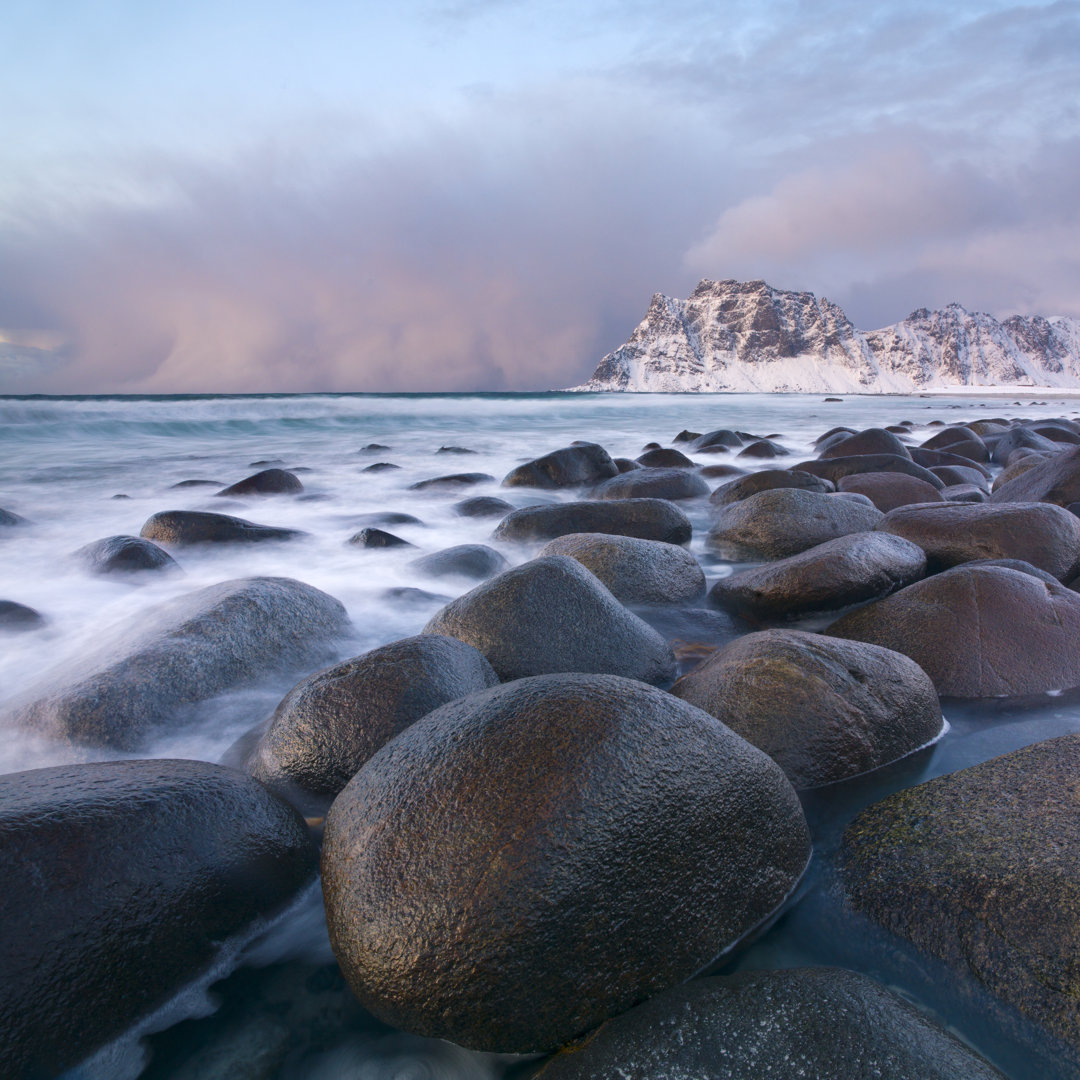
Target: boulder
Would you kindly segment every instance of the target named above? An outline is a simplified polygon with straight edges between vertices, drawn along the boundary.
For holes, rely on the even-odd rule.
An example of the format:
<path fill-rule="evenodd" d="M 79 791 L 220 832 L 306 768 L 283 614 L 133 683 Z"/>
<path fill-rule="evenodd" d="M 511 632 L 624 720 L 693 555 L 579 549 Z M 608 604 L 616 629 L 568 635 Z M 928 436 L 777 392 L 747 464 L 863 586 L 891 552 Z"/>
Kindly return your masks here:
<path fill-rule="evenodd" d="M 668 643 L 641 619 L 625 608 L 593 574 L 568 556 L 550 556 L 533 560 L 496 576 L 448 604 L 425 625 L 423 633 L 448 635 L 473 645 L 484 654 L 502 680 L 567 671 L 621 675 L 651 683 L 665 683 L 675 676 L 675 661 Z"/>
<path fill-rule="evenodd" d="M 1061 445 L 1022 426 L 1016 426 L 998 438 L 993 448 L 992 459 L 995 463 L 1002 465 L 1006 464 L 1012 451 L 1022 448 L 1055 453 L 1061 450 Z"/>
<path fill-rule="evenodd" d="M 514 510 L 514 506 L 505 500 L 492 496 L 476 496 L 456 502 L 451 508 L 456 515 L 464 517 L 502 517 Z"/>
<path fill-rule="evenodd" d="M 959 565 L 841 617 L 826 630 L 829 635 L 872 643 L 907 654 L 928 673 L 940 695 L 967 698 L 1032 694 L 1080 685 L 1080 596 L 1061 585 L 1053 585 L 1005 567 Z"/>
<path fill-rule="evenodd" d="M 605 449 L 597 444 L 583 443 L 558 450 L 516 467 L 503 480 L 503 486 L 520 486 L 550 489 L 594 484 L 619 474 L 618 468 Z"/>
<path fill-rule="evenodd" d="M 830 445 L 819 454 L 822 459 L 831 459 L 855 456 L 887 454 L 905 458 L 909 457 L 908 450 L 899 437 L 881 428 L 870 428 L 845 437 L 839 441 Z"/>
<path fill-rule="evenodd" d="M 40 628 L 46 624 L 44 617 L 34 609 L 26 605 L 10 600 L 0 600 L 0 633 L 19 633 Z"/>
<path fill-rule="evenodd" d="M 835 426 L 817 437 L 814 441 L 814 446 L 820 447 L 829 440 L 839 435 L 843 437 L 856 434 L 855 430 L 845 426 Z M 840 399 L 834 399 L 839 401 Z"/>
<path fill-rule="evenodd" d="M 791 630 L 769 630 L 745 635 L 722 648 L 675 683 L 670 693 L 708 712 L 774 759 L 797 789 L 815 788 L 865 773 L 912 753 L 941 735 L 943 721 L 934 685 L 920 667 L 906 656 L 884 648 Z"/>
<path fill-rule="evenodd" d="M 988 493 L 984 487 L 973 484 L 957 484 L 942 488 L 941 493 L 944 500 L 951 503 L 983 503 L 988 501 Z"/>
<path fill-rule="evenodd" d="M 376 462 L 361 469 L 361 473 L 379 473 L 394 470 L 399 470 L 402 466 L 389 462 Z"/>
<path fill-rule="evenodd" d="M 887 513 L 897 507 L 920 503 L 940 503 L 945 500 L 938 488 L 929 482 L 902 473 L 888 472 L 856 473 L 840 478 L 837 487 L 840 492 L 864 494 L 878 510 Z"/>
<path fill-rule="evenodd" d="M 290 540 L 308 535 L 299 530 L 261 525 L 239 518 L 221 514 L 195 511 L 167 511 L 154 514 L 142 526 L 140 536 L 149 540 L 177 546 L 186 546 L 208 543 L 243 543 Z"/>
<path fill-rule="evenodd" d="M 619 474 L 623 474 L 636 471 L 643 467 L 635 461 L 627 458 L 618 457 L 613 460 L 618 470 Z"/>
<path fill-rule="evenodd" d="M 989 479 L 992 474 L 988 466 L 977 460 L 947 451 L 914 447 L 909 450 L 912 460 L 917 464 L 932 470 L 938 467 L 946 466 L 961 467 L 970 469 L 980 473 L 985 479 Z"/>
<path fill-rule="evenodd" d="M 204 479 L 187 479 L 168 486 L 169 490 L 184 489 L 200 487 L 210 487 L 221 488 L 226 485 L 219 481 Z"/>
<path fill-rule="evenodd" d="M 952 465 L 932 466 L 930 469 L 947 487 L 965 484 L 972 484 L 989 491 L 989 483 L 983 474 L 978 469 Z"/>
<path fill-rule="evenodd" d="M 1072 1049 L 1070 1077 L 1080 1068 L 1080 802 L 1075 795 L 1080 769 L 1080 735 L 1068 734 L 1023 748 L 892 795 L 861 812 L 845 831 L 840 854 L 841 875 L 848 899 L 856 909 L 939 960 L 956 974 L 955 992 L 970 995 L 972 984 L 1001 1000 L 1043 1029 L 1038 1048 L 1043 1049 L 1047 1031 Z"/>
<path fill-rule="evenodd" d="M 740 476 L 746 474 L 746 470 L 737 466 L 730 464 L 715 464 L 701 467 L 697 474 L 708 479 Z"/>
<path fill-rule="evenodd" d="M 687 442 L 692 442 L 701 437 L 701 433 L 694 432 L 684 429 L 674 437 L 672 441 L 676 443 Z"/>
<path fill-rule="evenodd" d="M 0 528 L 9 528 L 29 524 L 28 520 L 13 512 L 0 508 Z"/>
<path fill-rule="evenodd" d="M 782 488 L 795 488 L 823 493 L 829 493 L 835 490 L 834 485 L 828 480 L 814 476 L 806 472 L 783 469 L 767 469 L 741 476 L 717 487 L 710 496 L 710 503 L 721 506 L 740 501 L 760 491 Z"/>
<path fill-rule="evenodd" d="M 694 463 L 689 457 L 674 449 L 656 448 L 648 450 L 636 459 L 636 463 L 643 467 L 654 468 L 681 468 L 688 469 L 696 467 Z"/>
<path fill-rule="evenodd" d="M 922 549 L 909 541 L 877 532 L 860 532 L 839 537 L 797 554 L 717 580 L 709 594 L 710 602 L 725 610 L 756 622 L 794 618 L 831 611 L 885 597 L 926 576 L 926 557 Z"/>
<path fill-rule="evenodd" d="M 727 977 L 694 979 L 615 1018 L 552 1058 L 536 1075 L 538 1080 L 662 1080 L 755 1080 L 803 1077 L 821 1080 L 1005 1080 L 1004 1075 L 906 1001 L 864 975 L 832 967 L 741 972 Z"/>
<path fill-rule="evenodd" d="M 353 546 L 370 549 L 383 549 L 399 547 L 415 547 L 411 543 L 396 535 L 378 528 L 369 527 L 360 530 L 348 539 L 346 543 Z"/>
<path fill-rule="evenodd" d="M 595 499 L 608 500 L 651 498 L 674 500 L 698 498 L 708 496 L 710 492 L 709 484 L 695 473 L 683 468 L 642 468 L 607 480 L 591 490 L 591 497 Z"/>
<path fill-rule="evenodd" d="M 275 494 L 297 494 L 303 492 L 303 485 L 297 476 L 291 472 L 278 468 L 269 468 L 252 475 L 218 492 L 218 496 L 268 495 Z"/>
<path fill-rule="evenodd" d="M 501 521 L 494 533 L 495 540 L 524 541 L 547 540 L 570 533 L 597 532 L 630 536 L 676 544 L 689 543 L 692 533 L 691 523 L 682 510 L 669 501 L 661 499 L 579 501 L 548 506 L 526 507 L 513 512 Z"/>
<path fill-rule="evenodd" d="M 494 476 L 477 472 L 446 475 L 419 481 L 408 486 L 408 490 L 417 491 L 435 489 L 457 489 L 495 480 Z"/>
<path fill-rule="evenodd" d="M 317 856 L 303 818 L 252 779 L 222 767 L 198 761 L 139 760 L 44 768 L 0 777 L 0 928 L 4 961 L 0 974 L 0 1074 L 15 1078 L 56 1076 L 72 1067 L 156 1009 L 212 966 L 225 940 L 280 909 L 314 876 Z"/>
<path fill-rule="evenodd" d="M 500 553 L 485 545 L 477 544 L 463 544 L 444 549 L 411 561 L 409 567 L 432 576 L 457 576 L 477 580 L 482 580 L 502 571 L 508 567 L 507 561 Z"/>
<path fill-rule="evenodd" d="M 722 452 L 731 449 L 742 447 L 744 441 L 736 432 L 726 429 L 717 429 L 701 435 L 692 441 L 690 445 L 691 452 L 704 453 Z"/>
<path fill-rule="evenodd" d="M 1080 567 L 1080 520 L 1063 508 L 1052 504 L 1004 503 L 955 504 L 907 506 L 889 512 L 875 528 L 917 543 L 926 553 L 929 572 L 933 573 L 972 560 L 1006 558 L 1022 559 L 1062 580 L 1070 579 Z"/>
<path fill-rule="evenodd" d="M 762 491 L 722 508 L 715 518 L 705 542 L 707 548 L 737 560 L 785 558 L 840 536 L 873 529 L 883 515 L 873 507 L 831 495 L 800 489 L 782 488 Z"/>
<path fill-rule="evenodd" d="M 796 796 L 776 763 L 703 712 L 640 682 L 607 676 L 568 674 L 523 679 L 447 704 L 411 726 L 370 759 L 336 800 L 327 817 L 322 868 L 330 940 L 345 976 L 365 1007 L 389 1024 L 482 1050 L 510 1052 L 548 1051 L 697 971 L 774 913 L 798 882 L 810 854 L 809 834 Z"/>
<path fill-rule="evenodd" d="M 684 604 L 698 599 L 704 594 L 706 582 L 703 570 L 691 553 L 677 545 L 637 538 L 596 533 L 567 534 L 551 541 L 540 551 L 540 556 L 561 555 L 572 557 L 591 572 L 624 604 Z"/>
<path fill-rule="evenodd" d="M 340 602 L 307 584 L 287 578 L 248 578 L 224 582 L 169 601 L 141 615 L 136 624 L 105 629 L 106 642 L 85 655 L 53 668 L 11 709 L 18 723 L 62 741 L 131 751 L 140 748 L 152 731 L 179 726 L 189 717 L 190 707 L 221 693 L 283 671 L 301 669 L 325 660 L 333 642 L 349 625 Z"/>
<path fill-rule="evenodd" d="M 901 473 L 921 479 L 939 488 L 944 486 L 943 482 L 925 467 L 908 458 L 893 454 L 865 454 L 855 456 L 807 461 L 790 467 L 794 470 L 801 471 L 830 480 L 836 486 L 845 475 L 876 472 L 892 472 Z"/>
<path fill-rule="evenodd" d="M 410 525 L 423 526 L 425 522 L 411 514 L 393 511 L 381 511 L 360 515 L 352 519 L 356 524 L 366 526 L 393 526 Z"/>
<path fill-rule="evenodd" d="M 247 764 L 252 775 L 273 789 L 290 796 L 295 788 L 319 796 L 335 796 L 379 748 L 414 722 L 445 703 L 498 684 L 498 677 L 480 651 L 458 640 L 430 633 L 399 640 L 304 678 L 282 699 Z"/>
<path fill-rule="evenodd" d="M 1044 502 L 1067 506 L 1080 500 L 1080 447 L 1063 450 L 1046 459 L 1031 458 L 1007 469 L 994 484 L 990 502 Z"/>
<path fill-rule="evenodd" d="M 991 459 L 986 445 L 978 434 L 966 426 L 959 426 L 942 429 L 922 443 L 922 448 L 947 452 L 974 462 L 986 463 Z"/>
<path fill-rule="evenodd" d="M 768 439 L 759 439 L 749 444 L 740 451 L 735 457 L 740 458 L 763 459 L 772 459 L 783 456 L 789 456 L 791 452 L 780 444 Z"/>
<path fill-rule="evenodd" d="M 103 575 L 121 573 L 129 573 L 152 570 L 179 570 L 178 564 L 168 553 L 152 542 L 143 538 L 121 535 L 104 538 L 81 548 L 74 554 L 90 572 Z"/>

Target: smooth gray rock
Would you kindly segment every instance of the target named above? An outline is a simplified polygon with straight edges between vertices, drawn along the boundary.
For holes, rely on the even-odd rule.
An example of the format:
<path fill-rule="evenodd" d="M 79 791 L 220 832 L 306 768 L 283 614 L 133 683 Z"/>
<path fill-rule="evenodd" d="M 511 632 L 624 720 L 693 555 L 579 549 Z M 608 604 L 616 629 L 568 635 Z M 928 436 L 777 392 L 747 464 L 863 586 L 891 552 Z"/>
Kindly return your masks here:
<path fill-rule="evenodd" d="M 896 435 L 881 428 L 870 428 L 844 437 L 823 450 L 819 456 L 823 459 L 831 459 L 863 455 L 872 455 L 883 454 L 894 455 L 905 458 L 910 456 L 906 446 Z"/>
<path fill-rule="evenodd" d="M 12 528 L 18 526 L 29 524 L 28 520 L 13 512 L 0 508 L 0 528 Z"/>
<path fill-rule="evenodd" d="M 476 485 L 481 483 L 494 481 L 494 477 L 488 474 L 476 472 L 468 473 L 450 474 L 423 480 L 409 485 L 407 490 L 416 491 L 434 489 L 457 489 Z"/>
<path fill-rule="evenodd" d="M 691 469 L 696 467 L 691 459 L 677 450 L 657 447 L 646 451 L 637 458 L 635 463 L 643 467 L 652 468 L 680 468 Z"/>
<path fill-rule="evenodd" d="M 413 560 L 408 564 L 411 568 L 432 576 L 457 576 L 477 580 L 485 579 L 506 569 L 509 564 L 501 554 L 488 546 L 477 544 L 463 544 L 441 550 Z"/>
<path fill-rule="evenodd" d="M 509 514 L 495 529 L 494 539 L 508 541 L 524 541 L 547 540 L 570 533 L 598 532 L 630 536 L 676 544 L 688 543 L 692 535 L 692 527 L 689 519 L 682 510 L 669 501 L 661 499 L 611 500 L 581 501 L 546 506 L 526 507 Z"/>
<path fill-rule="evenodd" d="M 260 525 L 247 520 L 222 514 L 194 511 L 166 511 L 154 514 L 142 526 L 139 536 L 153 541 L 178 546 L 185 546 L 207 543 L 243 543 L 290 540 L 308 535 L 300 530 Z"/>
<path fill-rule="evenodd" d="M 304 491 L 303 484 L 294 473 L 278 468 L 269 468 L 248 477 L 218 492 L 218 496 L 270 495 L 277 494 L 298 494 Z"/>
<path fill-rule="evenodd" d="M 617 475 L 620 471 L 605 449 L 597 444 L 584 443 L 563 448 L 516 467 L 503 480 L 503 486 L 520 486 L 550 489 L 594 484 Z"/>
<path fill-rule="evenodd" d="M 397 535 L 378 528 L 369 527 L 360 530 L 348 539 L 346 543 L 352 546 L 368 549 L 383 549 L 415 546 Z"/>
<path fill-rule="evenodd" d="M 514 510 L 514 506 L 505 500 L 492 496 L 474 496 L 454 504 L 451 508 L 456 515 L 464 517 L 502 517 Z"/>
<path fill-rule="evenodd" d="M 928 482 L 902 473 L 890 472 L 853 474 L 841 477 L 837 485 L 838 491 L 845 494 L 854 493 L 865 495 L 877 509 L 886 513 L 898 507 L 926 503 L 941 503 L 945 501 L 940 489 Z"/>
<path fill-rule="evenodd" d="M 899 472 L 924 480 L 939 488 L 945 484 L 925 467 L 916 463 L 908 457 L 895 454 L 864 454 L 803 462 L 790 467 L 794 470 L 801 471 L 830 480 L 835 486 L 843 476 L 873 472 Z"/>
<path fill-rule="evenodd" d="M 822 493 L 832 493 L 836 486 L 829 480 L 817 477 L 805 472 L 782 469 L 767 469 L 738 477 L 716 488 L 710 496 L 710 503 L 717 506 L 724 506 L 744 499 L 761 491 L 783 488 L 797 488 Z"/>
<path fill-rule="evenodd" d="M 178 564 L 166 551 L 150 541 L 140 537 L 120 535 L 105 538 L 91 543 L 78 550 L 75 555 L 90 572 L 103 575 L 112 574 L 126 574 L 147 571 L 179 570 Z"/>
<path fill-rule="evenodd" d="M 642 468 L 610 479 L 592 489 L 591 494 L 593 499 L 608 500 L 650 498 L 677 500 L 699 498 L 709 496 L 710 488 L 706 481 L 696 473 L 683 468 Z"/>
<path fill-rule="evenodd" d="M 45 618 L 36 610 L 26 605 L 10 600 L 0 600 L 0 633 L 18 633 L 38 629 L 46 624 Z"/>
<path fill-rule="evenodd" d="M 1080 500 L 1080 447 L 1064 449 L 1045 459 L 1039 459 L 1034 455 L 1028 460 L 1006 469 L 994 484 L 990 498 L 990 502 L 1044 502 L 1067 506 Z"/>

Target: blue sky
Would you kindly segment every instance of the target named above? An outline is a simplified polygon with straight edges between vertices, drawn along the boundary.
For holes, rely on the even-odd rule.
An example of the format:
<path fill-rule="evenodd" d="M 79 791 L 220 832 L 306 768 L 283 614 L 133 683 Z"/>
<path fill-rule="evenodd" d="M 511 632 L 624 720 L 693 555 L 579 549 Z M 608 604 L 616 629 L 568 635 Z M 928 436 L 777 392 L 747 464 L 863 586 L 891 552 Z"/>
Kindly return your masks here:
<path fill-rule="evenodd" d="M 143 4 L 7 0 L 0 36 L 0 341 L 0 392 L 533 389 L 576 383 L 634 328 L 655 290 L 684 296 L 699 278 L 754 278 L 830 296 L 864 329 L 951 301 L 996 313 L 1080 314 L 1080 3 L 643 2 L 487 0 L 377 4 L 249 2 Z"/>

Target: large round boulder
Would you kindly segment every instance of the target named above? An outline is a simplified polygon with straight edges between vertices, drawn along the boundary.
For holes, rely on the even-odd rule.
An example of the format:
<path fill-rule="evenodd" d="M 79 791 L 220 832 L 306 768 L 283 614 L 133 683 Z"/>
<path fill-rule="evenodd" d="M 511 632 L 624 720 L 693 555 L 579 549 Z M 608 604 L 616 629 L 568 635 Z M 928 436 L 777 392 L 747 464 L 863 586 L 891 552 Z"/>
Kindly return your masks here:
<path fill-rule="evenodd" d="M 928 468 L 918 464 L 909 457 L 896 454 L 863 454 L 829 459 L 822 459 L 803 462 L 790 467 L 794 470 L 806 472 L 829 480 L 835 485 L 845 476 L 861 473 L 880 472 L 898 472 L 921 479 L 939 488 L 945 485 Z"/>
<path fill-rule="evenodd" d="M 721 508 L 714 520 L 705 542 L 707 548 L 732 559 L 744 560 L 785 558 L 843 535 L 872 530 L 883 516 L 876 508 L 861 502 L 808 490 L 783 488 L 766 490 Z"/>
<path fill-rule="evenodd" d="M 515 1052 L 548 1051 L 699 970 L 775 912 L 797 883 L 810 855 L 809 836 L 796 795 L 776 764 L 707 714 L 647 685 L 615 677 L 568 674 L 519 680 L 445 705 L 407 729 L 367 762 L 334 803 L 327 818 L 322 867 L 330 939 L 343 972 L 365 1007 L 391 1025 L 483 1050 Z"/>
<path fill-rule="evenodd" d="M 862 532 L 836 538 L 797 554 L 737 573 L 716 582 L 709 594 L 710 602 L 734 614 L 757 621 L 791 618 L 831 611 L 882 598 L 922 578 L 926 571 L 926 557 L 921 548 L 907 540 L 875 532 Z"/>
<path fill-rule="evenodd" d="M 903 999 L 864 975 L 832 967 L 739 972 L 729 977 L 697 979 L 669 991 L 612 1020 L 553 1058 L 537 1075 L 537 1080 L 662 1080 L 750 1080 L 806 1078 L 828 1080 L 1006 1080 L 1001 1073 Z"/>
<path fill-rule="evenodd" d="M 170 601 L 146 613 L 136 624 L 104 629 L 104 642 L 87 654 L 51 669 L 10 709 L 16 722 L 58 740 L 124 750 L 140 749 L 149 733 L 185 723 L 192 706 L 224 692 L 284 671 L 308 668 L 327 659 L 335 640 L 349 628 L 345 610 L 336 599 L 302 582 L 284 578 L 249 578 L 220 583 Z"/>
<path fill-rule="evenodd" d="M 675 659 L 667 642 L 613 596 L 597 577 L 572 558 L 560 555 L 535 559 L 497 575 L 447 605 L 428 622 L 423 633 L 448 635 L 473 645 L 485 655 L 502 681 L 555 672 L 580 672 L 614 674 L 652 683 L 663 683 L 675 677 Z"/>
<path fill-rule="evenodd" d="M 968 698 L 1030 694 L 1080 685 L 1080 596 L 1061 585 L 1050 584 L 1028 574 L 1004 567 L 959 565 L 841 617 L 828 628 L 829 635 L 872 643 L 904 653 L 927 672 L 940 695 Z"/>
<path fill-rule="evenodd" d="M 411 491 L 438 490 L 446 489 L 453 490 L 474 486 L 478 484 L 494 481 L 494 477 L 485 473 L 475 472 L 443 475 L 419 481 L 409 485 L 407 489 Z"/>
<path fill-rule="evenodd" d="M 689 543 L 692 535 L 692 526 L 686 514 L 671 502 L 663 499 L 612 500 L 580 501 L 554 505 L 526 507 L 515 511 L 505 517 L 495 529 L 494 539 L 508 541 L 525 541 L 548 540 L 570 533 L 597 532 L 629 536 L 675 544 Z"/>
<path fill-rule="evenodd" d="M 1010 455 L 1017 449 L 1027 449 L 1052 453 L 1057 452 L 1061 449 L 1060 445 L 1049 439 L 1032 431 L 1025 426 L 1017 425 L 998 438 L 994 444 L 992 458 L 995 463 L 1003 465 L 1008 461 Z"/>
<path fill-rule="evenodd" d="M 941 503 L 945 501 L 941 491 L 931 483 L 905 474 L 893 472 L 849 474 L 838 481 L 837 488 L 841 492 L 862 494 L 868 497 L 875 507 L 885 513 L 901 506 L 926 503 Z"/>
<path fill-rule="evenodd" d="M 775 759 L 796 788 L 814 788 L 868 772 L 915 751 L 940 735 L 943 722 L 936 692 L 926 673 L 905 655 L 880 647 L 791 630 L 770 630 L 743 636 L 725 646 L 676 682 L 670 693 L 706 711 Z"/>
<path fill-rule="evenodd" d="M 159 546 L 144 538 L 120 535 L 101 539 L 79 549 L 75 555 L 91 573 L 104 575 L 113 574 L 127 574 L 144 571 L 176 570 L 179 566 L 172 557 Z"/>
<path fill-rule="evenodd" d="M 635 463 L 645 468 L 679 468 L 690 469 L 695 468 L 694 462 L 688 457 L 675 449 L 656 447 L 647 450 L 636 459 Z"/>
<path fill-rule="evenodd" d="M 0 599 L 0 633 L 21 633 L 37 629 L 46 625 L 46 619 L 37 611 L 33 608 L 15 601 Z"/>
<path fill-rule="evenodd" d="M 670 468 L 643 468 L 609 479 L 593 489 L 591 494 L 594 499 L 608 500 L 650 498 L 678 500 L 704 497 L 710 494 L 709 484 L 694 472 L 681 467 Z"/>
<path fill-rule="evenodd" d="M 844 834 L 840 857 L 842 879 L 850 903 L 859 911 L 942 962 L 956 974 L 952 992 L 968 996 L 973 985 L 1003 1001 L 1045 1031 L 1035 1038 L 1044 1045 L 1047 1031 L 1071 1049 L 1069 1077 L 1080 1073 L 1080 801 L 1077 797 L 1077 779 L 1080 774 L 1080 735 L 1070 734 L 1032 745 L 892 795 L 859 813 Z"/>
<path fill-rule="evenodd" d="M 216 494 L 220 496 L 271 495 L 282 494 L 298 494 L 304 492 L 303 484 L 294 473 L 280 468 L 267 468 L 227 487 Z"/>
<path fill-rule="evenodd" d="M 694 556 L 683 547 L 651 540 L 595 533 L 567 534 L 551 541 L 540 551 L 540 556 L 565 555 L 577 560 L 590 571 L 624 604 L 680 604 L 696 600 L 704 594 L 706 583 L 704 572 Z"/>
<path fill-rule="evenodd" d="M 288 796 L 294 787 L 317 796 L 335 796 L 378 749 L 415 721 L 447 702 L 496 685 L 499 680 L 490 664 L 477 649 L 454 638 L 425 634 L 399 640 L 304 678 L 284 697 L 251 755 L 247 768 L 255 778 Z"/>
<path fill-rule="evenodd" d="M 228 515 L 196 511 L 167 511 L 154 514 L 144 524 L 140 532 L 141 537 L 161 543 L 182 546 L 210 543 L 244 543 L 289 540 L 307 535 L 300 530 L 262 525 Z"/>
<path fill-rule="evenodd" d="M 0 1074 L 12 1078 L 57 1076 L 158 1008 L 213 964 L 224 941 L 281 908 L 315 873 L 317 856 L 303 818 L 249 777 L 199 761 L 139 760 L 44 768 L 0 777 L 0 939 L 4 960 L 0 970 Z"/>
<path fill-rule="evenodd" d="M 456 576 L 476 580 L 485 579 L 507 568 L 508 564 L 503 555 L 488 546 L 479 544 L 461 544 L 411 560 L 410 567 L 432 576 Z"/>
<path fill-rule="evenodd" d="M 1015 466 L 1010 465 L 994 484 L 990 502 L 1044 502 L 1067 506 L 1080 501 L 1080 447 L 1062 450 L 1044 459 L 1034 456 Z"/>
<path fill-rule="evenodd" d="M 579 443 L 553 452 L 518 466 L 509 472 L 502 482 L 504 486 L 521 486 L 550 489 L 594 484 L 619 474 L 619 469 L 603 447 L 590 443 Z"/>
<path fill-rule="evenodd" d="M 717 487 L 712 493 L 709 500 L 712 505 L 723 506 L 740 501 L 760 491 L 783 488 L 796 488 L 823 493 L 831 493 L 836 489 L 831 481 L 797 470 L 775 469 L 765 469 L 736 478 Z"/>
<path fill-rule="evenodd" d="M 898 436 L 881 428 L 870 428 L 844 437 L 821 451 L 820 458 L 831 459 L 863 455 L 890 454 L 904 458 L 909 456 L 907 448 Z"/>

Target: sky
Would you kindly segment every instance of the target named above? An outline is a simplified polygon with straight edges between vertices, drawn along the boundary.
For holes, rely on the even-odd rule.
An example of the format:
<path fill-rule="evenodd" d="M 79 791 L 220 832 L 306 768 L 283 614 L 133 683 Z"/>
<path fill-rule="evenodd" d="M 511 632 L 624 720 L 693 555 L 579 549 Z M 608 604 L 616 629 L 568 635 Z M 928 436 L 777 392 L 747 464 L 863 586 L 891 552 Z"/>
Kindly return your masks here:
<path fill-rule="evenodd" d="M 863 330 L 891 324 L 917 308 L 958 302 L 973 311 L 1080 316 L 1080 2 L 741 0 L 400 0 L 393 5 L 341 0 L 4 0 L 0 47 L 0 393 L 112 393 L 541 390 L 583 382 L 603 355 L 627 339 L 656 292 L 685 297 L 700 278 L 755 280 L 829 297 Z"/>

